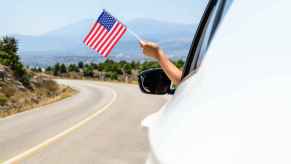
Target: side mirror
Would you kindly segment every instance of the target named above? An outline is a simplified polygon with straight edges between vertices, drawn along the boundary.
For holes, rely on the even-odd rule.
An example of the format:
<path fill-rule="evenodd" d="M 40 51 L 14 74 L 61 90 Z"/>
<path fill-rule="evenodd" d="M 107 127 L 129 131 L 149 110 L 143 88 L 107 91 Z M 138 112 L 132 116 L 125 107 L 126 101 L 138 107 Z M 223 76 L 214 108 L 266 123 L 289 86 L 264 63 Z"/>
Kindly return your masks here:
<path fill-rule="evenodd" d="M 154 94 L 158 95 L 169 94 L 173 94 L 175 90 L 171 89 L 171 81 L 167 76 L 162 69 L 150 69 L 140 73 L 140 74 L 138 77 L 139 86 L 142 92 L 148 94 Z"/>

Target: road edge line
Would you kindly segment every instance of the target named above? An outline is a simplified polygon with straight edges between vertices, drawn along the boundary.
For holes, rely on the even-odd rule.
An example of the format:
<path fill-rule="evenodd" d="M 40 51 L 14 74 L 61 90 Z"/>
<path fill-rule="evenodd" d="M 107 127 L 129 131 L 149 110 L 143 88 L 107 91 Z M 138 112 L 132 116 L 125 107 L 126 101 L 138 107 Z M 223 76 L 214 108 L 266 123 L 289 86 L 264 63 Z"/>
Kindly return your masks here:
<path fill-rule="evenodd" d="M 113 97 L 109 103 L 104 106 L 99 110 L 81 121 L 76 124 L 70 128 L 54 136 L 35 146 L 13 157 L 9 159 L 4 161 L 2 164 L 11 164 L 15 163 L 28 156 L 31 154 L 32 154 L 47 146 L 61 138 L 78 129 L 90 121 L 98 116 L 104 112 L 114 103 L 117 98 L 117 93 L 112 89 L 111 88 L 102 86 L 102 87 L 110 89 L 113 95 Z"/>

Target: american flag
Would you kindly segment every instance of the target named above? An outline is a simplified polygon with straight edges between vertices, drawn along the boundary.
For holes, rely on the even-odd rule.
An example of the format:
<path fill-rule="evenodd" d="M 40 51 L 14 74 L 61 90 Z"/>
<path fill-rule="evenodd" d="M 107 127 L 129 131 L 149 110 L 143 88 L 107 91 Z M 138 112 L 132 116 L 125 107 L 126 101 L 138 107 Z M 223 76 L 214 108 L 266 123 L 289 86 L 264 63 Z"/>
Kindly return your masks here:
<path fill-rule="evenodd" d="M 106 11 L 104 9 L 98 19 L 92 27 L 90 31 L 86 36 L 83 41 L 87 46 L 91 48 L 98 53 L 100 53 L 102 56 L 107 57 L 118 42 L 125 33 L 127 29 L 125 25 L 124 25 L 110 14 Z"/>

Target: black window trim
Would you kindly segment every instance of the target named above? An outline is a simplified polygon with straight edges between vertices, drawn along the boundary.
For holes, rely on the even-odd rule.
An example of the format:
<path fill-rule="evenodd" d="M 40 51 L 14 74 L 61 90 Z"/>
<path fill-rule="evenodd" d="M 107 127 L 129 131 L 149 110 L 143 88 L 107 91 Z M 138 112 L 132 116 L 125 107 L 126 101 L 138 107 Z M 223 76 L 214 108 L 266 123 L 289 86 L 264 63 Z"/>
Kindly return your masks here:
<path fill-rule="evenodd" d="M 198 61 L 200 53 L 197 53 L 199 45 L 201 42 L 202 41 L 205 29 L 207 26 L 209 22 L 209 18 L 210 18 L 218 1 L 219 0 L 209 0 L 209 1 L 201 19 L 201 20 L 194 36 L 189 53 L 186 60 L 183 72 L 182 79 L 180 80 L 182 80 L 190 74 L 192 75 L 192 74 L 196 72 L 197 68 Z M 194 71 L 191 71 L 191 66 L 193 62 L 195 62 Z"/>

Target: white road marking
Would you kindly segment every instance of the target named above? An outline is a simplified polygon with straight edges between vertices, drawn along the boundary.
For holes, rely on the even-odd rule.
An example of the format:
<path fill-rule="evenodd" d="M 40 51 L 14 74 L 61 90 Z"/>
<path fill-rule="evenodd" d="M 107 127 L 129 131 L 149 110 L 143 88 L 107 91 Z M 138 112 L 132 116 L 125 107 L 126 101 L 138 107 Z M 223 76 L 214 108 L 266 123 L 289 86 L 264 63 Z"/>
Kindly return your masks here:
<path fill-rule="evenodd" d="M 51 144 L 57 140 L 72 132 L 76 130 L 101 114 L 107 110 L 114 102 L 117 98 L 117 94 L 113 89 L 106 87 L 102 86 L 102 87 L 110 89 L 113 95 L 113 97 L 110 102 L 103 107 L 99 110 L 90 116 L 76 124 L 70 128 L 56 135 L 33 147 L 22 153 L 7 160 L 2 163 L 4 164 L 11 164 L 16 163 L 22 159 L 26 157 Z M 92 84 L 91 86 L 93 86 Z"/>

